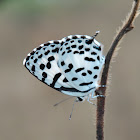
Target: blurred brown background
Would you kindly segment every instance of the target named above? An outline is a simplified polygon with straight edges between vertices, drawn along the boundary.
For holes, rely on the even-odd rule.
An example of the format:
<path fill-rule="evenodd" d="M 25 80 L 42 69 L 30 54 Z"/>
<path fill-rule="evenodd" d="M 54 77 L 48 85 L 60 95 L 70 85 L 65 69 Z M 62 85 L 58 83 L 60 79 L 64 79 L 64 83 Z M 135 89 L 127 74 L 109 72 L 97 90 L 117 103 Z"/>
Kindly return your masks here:
<path fill-rule="evenodd" d="M 132 0 L 105 0 L 107 1 L 99 0 L 26 0 L 22 1 L 14 0 L 1 0 L 0 3 L 0 140 L 81 140 L 96 140 L 96 120 L 96 107 L 85 101 L 84 103 L 76 103 L 71 121 L 68 120 L 72 108 L 73 98 L 55 107 L 52 106 L 57 102 L 68 97 L 68 96 L 60 93 L 42 83 L 29 73 L 22 64 L 22 61 L 31 50 L 41 44 L 50 40 L 55 40 L 60 39 L 71 34 L 83 34 L 92 35 L 99 29 L 101 32 L 96 39 L 104 45 L 104 54 L 106 54 L 117 28 L 121 25 L 121 21 L 124 20 L 128 12 L 131 8 Z M 136 28 L 134 30 L 127 34 L 120 46 L 121 48 L 117 57 L 112 65 L 111 72 L 111 81 L 106 102 L 105 121 L 105 140 L 136 140 L 140 139 L 140 93 L 139 89 L 140 85 L 140 60 L 139 56 L 140 48 L 140 16 L 135 23 Z"/>

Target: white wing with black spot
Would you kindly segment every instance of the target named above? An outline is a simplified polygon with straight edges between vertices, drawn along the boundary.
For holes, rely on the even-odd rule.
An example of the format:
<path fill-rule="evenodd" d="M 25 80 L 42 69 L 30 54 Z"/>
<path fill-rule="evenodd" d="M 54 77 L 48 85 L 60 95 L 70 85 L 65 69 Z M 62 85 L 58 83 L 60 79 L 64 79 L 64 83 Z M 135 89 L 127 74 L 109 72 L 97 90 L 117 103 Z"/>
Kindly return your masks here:
<path fill-rule="evenodd" d="M 92 40 L 92 37 L 88 36 L 77 35 L 73 36 L 68 36 L 67 38 L 67 42 L 63 42 L 65 43 L 61 46 L 59 53 L 59 64 L 62 71 L 62 72 L 73 87 L 77 89 L 82 92 L 83 91 L 87 91 L 92 92 L 89 90 L 94 88 L 94 90 L 95 90 L 98 84 L 99 76 L 100 73 L 103 65 L 104 63 L 104 58 L 102 55 L 102 49 L 103 49 L 102 45 L 95 40 L 96 39 Z"/>
<path fill-rule="evenodd" d="M 57 64 L 58 60 L 58 53 L 60 45 L 61 45 L 59 41 L 51 41 L 45 44 L 41 44 L 40 47 L 36 48 L 30 53 L 28 55 L 24 60 L 24 64 L 25 66 L 29 71 L 31 73 L 41 81 L 52 87 L 60 89 L 59 88 L 62 86 L 72 87 L 67 83 L 65 83 L 65 78 Z"/>
<path fill-rule="evenodd" d="M 65 94 L 73 96 L 84 96 L 95 90 L 99 77 L 100 72 L 104 63 L 104 58 L 102 55 L 102 51 L 101 44 L 96 41 L 97 40 L 92 40 L 92 37 L 85 35 L 76 35 L 72 36 L 72 35 L 56 41 L 50 41 L 44 44 L 41 44 L 40 47 L 36 48 L 30 53 L 28 55 L 24 60 L 23 63 L 30 73 L 49 86 Z"/>

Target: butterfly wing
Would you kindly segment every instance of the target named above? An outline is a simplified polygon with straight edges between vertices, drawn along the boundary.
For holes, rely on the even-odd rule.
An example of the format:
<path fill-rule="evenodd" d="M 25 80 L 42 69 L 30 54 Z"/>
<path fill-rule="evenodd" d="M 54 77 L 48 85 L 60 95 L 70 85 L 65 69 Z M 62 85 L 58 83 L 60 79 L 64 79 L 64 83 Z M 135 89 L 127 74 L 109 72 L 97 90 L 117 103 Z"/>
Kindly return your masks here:
<path fill-rule="evenodd" d="M 61 45 L 59 41 L 51 41 L 44 44 L 41 44 L 40 47 L 36 48 L 30 53 L 28 55 L 24 60 L 23 64 L 25 65 L 25 66 L 29 71 L 32 74 L 36 77 L 41 81 L 50 86 L 56 88 L 56 89 L 61 87 L 62 86 L 72 87 L 63 79 L 65 79 L 64 75 L 61 73 L 60 69 L 57 64 L 58 58 L 58 52 L 60 45 Z"/>
<path fill-rule="evenodd" d="M 91 37 L 89 36 L 80 35 L 77 35 L 73 36 L 69 36 L 57 41 L 50 41 L 44 44 L 42 44 L 37 48 L 36 48 L 30 53 L 28 55 L 24 60 L 23 63 L 28 70 L 32 74 L 41 81 L 51 87 L 65 94 L 73 96 L 84 96 L 88 94 L 89 92 L 93 92 L 96 88 L 99 77 L 100 72 L 104 63 L 104 58 L 102 55 L 101 44 L 99 43 L 95 40 L 91 43 L 87 43 Z"/>
<path fill-rule="evenodd" d="M 59 64 L 63 74 L 74 88 L 75 88 L 82 92 L 84 91 L 91 92 L 92 89 L 95 90 L 98 84 L 99 76 L 100 73 L 103 65 L 104 63 L 104 58 L 102 55 L 102 51 L 101 44 L 94 39 L 92 42 L 88 42 L 93 38 L 89 36 L 76 35 L 74 36 L 68 36 L 66 40 L 67 40 L 61 47 L 59 53 Z"/>
<path fill-rule="evenodd" d="M 59 68 L 58 61 L 60 58 L 59 59 L 58 52 L 60 47 L 65 39 L 64 37 L 62 40 L 54 41 L 50 41 L 44 44 L 42 44 L 37 48 L 35 48 L 32 52 L 28 54 L 26 58 L 24 59 L 23 64 L 28 70 L 31 74 L 32 74 L 38 79 L 49 86 L 65 94 L 73 96 L 83 96 L 85 95 L 84 92 L 82 93 L 73 87 L 71 84 L 63 74 L 60 67 Z"/>

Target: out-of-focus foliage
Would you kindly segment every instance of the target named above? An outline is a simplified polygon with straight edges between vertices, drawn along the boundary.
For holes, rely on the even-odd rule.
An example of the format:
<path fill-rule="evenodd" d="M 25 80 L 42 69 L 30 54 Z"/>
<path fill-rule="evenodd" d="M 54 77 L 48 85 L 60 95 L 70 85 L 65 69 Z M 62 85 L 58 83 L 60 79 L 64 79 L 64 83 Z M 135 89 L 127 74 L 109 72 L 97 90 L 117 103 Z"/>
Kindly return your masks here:
<path fill-rule="evenodd" d="M 13 20 L 14 18 L 18 19 L 23 22 L 25 21 L 27 22 L 28 20 L 31 21 L 34 19 L 40 18 L 42 16 L 50 16 L 54 15 L 55 17 L 59 17 L 63 15 L 69 14 L 73 15 L 78 12 L 82 12 L 81 15 L 85 10 L 90 9 L 92 9 L 93 5 L 99 5 L 101 4 L 103 6 L 108 3 L 109 0 L 106 1 L 106 3 L 103 2 L 103 0 L 0 0 L 0 12 L 4 12 L 7 13 L 8 17 L 11 17 Z"/>
<path fill-rule="evenodd" d="M 0 0 L 0 9 L 5 9 L 5 8 L 9 9 L 9 7 L 12 8 L 14 8 L 15 11 L 28 13 L 41 12 L 45 10 L 46 11 L 50 11 L 54 10 L 52 11 L 58 10 L 56 9 L 60 7 L 63 8 L 67 8 L 72 6 L 73 8 L 79 6 L 84 6 L 88 5 L 89 7 L 89 3 L 95 4 L 102 3 L 104 4 L 103 0 L 19 0 L 21 1 L 17 0 Z M 110 0 L 106 0 L 108 1 Z M 72 8 L 71 10 L 73 10 Z"/>

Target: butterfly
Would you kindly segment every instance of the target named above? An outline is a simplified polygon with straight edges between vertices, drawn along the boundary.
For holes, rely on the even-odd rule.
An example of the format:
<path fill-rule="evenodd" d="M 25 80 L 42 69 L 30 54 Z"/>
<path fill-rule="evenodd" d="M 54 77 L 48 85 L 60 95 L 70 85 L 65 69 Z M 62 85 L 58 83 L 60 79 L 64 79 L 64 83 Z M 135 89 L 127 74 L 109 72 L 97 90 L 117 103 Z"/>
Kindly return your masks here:
<path fill-rule="evenodd" d="M 91 104 L 90 100 L 91 100 L 96 97 L 95 96 L 95 91 L 99 86 L 98 82 L 99 82 L 101 70 L 102 70 L 105 60 L 105 58 L 102 53 L 103 51 L 103 45 L 96 40 L 95 39 L 95 38 L 99 32 L 98 30 L 94 36 L 82 35 L 72 35 L 65 37 L 60 40 L 55 40 L 49 41 L 46 43 L 42 44 L 27 55 L 23 62 L 23 65 L 27 68 L 29 72 L 42 82 L 55 89 L 65 94 L 72 96 L 77 96 L 76 100 L 77 102 L 84 101 L 86 98 Z"/>

